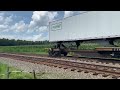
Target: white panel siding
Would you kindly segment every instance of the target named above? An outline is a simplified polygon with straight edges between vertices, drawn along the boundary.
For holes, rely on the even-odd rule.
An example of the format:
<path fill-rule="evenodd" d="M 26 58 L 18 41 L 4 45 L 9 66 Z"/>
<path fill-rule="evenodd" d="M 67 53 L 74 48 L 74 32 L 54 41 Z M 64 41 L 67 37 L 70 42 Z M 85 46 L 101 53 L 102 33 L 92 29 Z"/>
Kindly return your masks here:
<path fill-rule="evenodd" d="M 78 15 L 66 18 L 62 20 L 58 20 L 53 22 L 50 22 L 49 27 L 50 25 L 49 30 L 49 41 L 62 41 L 79 40 L 86 40 L 100 38 L 108 38 L 109 36 L 114 37 L 120 37 L 120 11 L 89 11 Z M 59 23 L 62 22 L 62 26 L 57 28 L 55 29 L 57 30 L 51 30 L 52 25 L 58 23 Z"/>

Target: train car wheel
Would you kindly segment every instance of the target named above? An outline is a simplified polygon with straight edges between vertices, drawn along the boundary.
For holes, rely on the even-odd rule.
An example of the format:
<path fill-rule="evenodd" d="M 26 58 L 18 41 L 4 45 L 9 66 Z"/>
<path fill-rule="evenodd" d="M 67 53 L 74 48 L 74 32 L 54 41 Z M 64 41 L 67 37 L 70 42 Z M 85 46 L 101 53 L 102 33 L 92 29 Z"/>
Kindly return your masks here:
<path fill-rule="evenodd" d="M 67 56 L 67 52 L 64 52 L 64 56 Z"/>
<path fill-rule="evenodd" d="M 53 55 L 52 51 L 47 52 L 49 53 L 49 56 L 53 56 Z"/>
<path fill-rule="evenodd" d="M 56 53 L 55 51 L 53 56 L 60 57 L 61 55 L 60 51 L 56 51 Z"/>

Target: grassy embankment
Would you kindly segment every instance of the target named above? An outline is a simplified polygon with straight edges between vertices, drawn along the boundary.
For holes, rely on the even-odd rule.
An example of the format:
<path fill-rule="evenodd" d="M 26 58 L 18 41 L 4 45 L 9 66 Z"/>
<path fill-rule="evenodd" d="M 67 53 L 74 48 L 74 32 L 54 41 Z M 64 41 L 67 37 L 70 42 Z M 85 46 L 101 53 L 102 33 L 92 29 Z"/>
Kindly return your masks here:
<path fill-rule="evenodd" d="M 38 73 L 36 73 L 36 79 L 67 79 L 71 78 L 71 76 L 65 75 L 63 75 L 63 74 L 59 72 L 58 73 L 56 72 L 51 73 L 53 72 L 46 72 L 42 71 Z M 9 79 L 34 79 L 33 73 L 18 72 L 17 72 L 12 72 L 14 73 L 9 74 Z M 0 79 L 8 79 L 7 76 L 7 70 L 8 66 L 5 64 L 1 64 L 0 62 Z M 20 70 L 13 67 L 10 67 L 9 69 L 10 73 L 12 71 L 20 71 Z"/>
<path fill-rule="evenodd" d="M 14 53 L 22 53 L 35 54 L 47 54 L 48 50 L 47 48 L 50 48 L 52 46 L 48 45 L 41 45 L 33 46 L 35 45 L 31 46 L 33 45 L 29 46 L 0 46 L 0 52 Z"/>
<path fill-rule="evenodd" d="M 20 72 L 21 71 L 20 70 L 13 67 L 10 67 L 9 69 L 10 73 L 12 71 L 19 71 L 19 72 L 13 72 L 9 74 L 9 79 L 33 79 L 33 75 L 29 73 Z M 7 79 L 7 70 L 8 66 L 5 64 L 1 64 L 0 62 L 0 79 Z"/>
<path fill-rule="evenodd" d="M 16 53 L 22 53 L 35 54 L 48 54 L 48 48 L 50 48 L 54 45 L 50 44 L 52 45 L 47 44 L 49 45 L 36 45 L 22 46 L 0 46 L 0 52 Z M 96 46 L 97 47 L 101 47 L 102 46 L 96 43 L 82 43 L 79 48 L 81 50 L 94 50 Z M 120 46 L 120 43 L 117 44 Z"/>

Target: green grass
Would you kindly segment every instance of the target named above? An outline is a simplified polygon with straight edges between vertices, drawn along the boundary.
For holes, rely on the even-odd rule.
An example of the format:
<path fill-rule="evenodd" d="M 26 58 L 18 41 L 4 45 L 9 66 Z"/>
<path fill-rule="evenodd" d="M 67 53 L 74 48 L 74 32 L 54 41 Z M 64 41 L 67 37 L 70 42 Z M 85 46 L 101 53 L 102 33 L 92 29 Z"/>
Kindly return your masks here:
<path fill-rule="evenodd" d="M 14 53 L 21 53 L 34 54 L 48 54 L 48 48 L 54 47 L 51 45 L 29 45 L 27 46 L 0 46 L 0 52 Z M 78 48 L 81 50 L 93 50 L 96 48 L 94 47 L 99 47 L 101 46 L 95 43 L 82 43 L 80 47 Z"/>
<path fill-rule="evenodd" d="M 16 73 L 11 73 L 10 75 L 10 79 L 33 79 L 33 75 L 28 73 L 18 72 Z"/>
<path fill-rule="evenodd" d="M 4 64 L 4 65 L 0 63 L 0 74 L 7 73 L 5 72 L 6 70 L 7 65 Z"/>
<path fill-rule="evenodd" d="M 99 44 L 95 43 L 82 43 L 80 47 L 78 48 L 81 50 L 93 50 L 97 47 L 101 47 Z"/>
<path fill-rule="evenodd" d="M 36 54 L 47 54 L 48 53 L 48 49 L 46 49 L 52 47 L 49 45 L 36 45 L 38 46 L 32 45 L 34 46 L 30 45 L 32 46 L 0 46 L 0 52 L 4 52 L 13 53 L 23 53 Z"/>
<path fill-rule="evenodd" d="M 21 53 L 36 54 L 48 54 L 48 48 L 54 47 L 52 46 L 57 44 L 55 43 L 56 44 L 52 44 L 38 45 L 31 45 L 17 46 L 0 46 L 0 52 L 15 53 Z M 97 47 L 104 47 L 100 45 L 99 44 L 94 42 L 87 41 L 82 43 L 81 44 L 79 47 L 80 50 L 93 50 Z M 73 44 L 72 49 L 74 45 L 74 48 L 76 48 L 76 47 L 75 43 L 71 42 L 73 43 L 65 43 L 63 44 L 67 47 L 69 47 L 70 44 Z M 120 46 L 120 40 L 117 40 L 113 43 L 116 43 L 114 44 Z"/>
<path fill-rule="evenodd" d="M 33 75 L 29 73 L 19 72 L 12 72 L 10 75 L 9 79 L 33 79 Z M 0 62 L 0 79 L 7 79 L 6 72 L 7 74 L 7 67 L 9 67 L 5 64 L 1 64 Z M 10 67 L 9 69 L 10 73 L 12 71 L 20 71 L 20 70 L 13 67 Z"/>
<path fill-rule="evenodd" d="M 67 76 L 62 74 L 62 73 L 57 74 L 59 73 L 51 73 L 42 71 L 36 74 L 37 79 L 67 79 L 71 78 Z M 10 74 L 9 79 L 35 79 L 33 77 L 33 73 L 18 72 L 17 72 L 14 72 Z M 1 64 L 0 62 L 0 79 L 7 79 L 7 75 L 6 74 L 8 65 L 4 64 Z M 10 66 L 9 71 L 20 71 L 20 70 L 13 67 L 11 67 Z"/>

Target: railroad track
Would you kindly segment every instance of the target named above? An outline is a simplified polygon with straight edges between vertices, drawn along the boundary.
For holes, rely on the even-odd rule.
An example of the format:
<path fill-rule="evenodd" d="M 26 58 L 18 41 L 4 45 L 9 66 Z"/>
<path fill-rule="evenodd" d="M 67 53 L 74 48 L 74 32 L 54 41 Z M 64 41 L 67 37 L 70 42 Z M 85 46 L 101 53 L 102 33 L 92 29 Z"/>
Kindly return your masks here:
<path fill-rule="evenodd" d="M 97 63 L 110 64 L 110 63 L 114 65 L 117 64 L 119 64 L 120 66 L 120 59 L 109 58 L 105 59 L 106 58 L 96 58 L 82 57 L 60 57 L 63 59 L 72 60 L 79 61 L 92 62 Z"/>
<path fill-rule="evenodd" d="M 51 66 L 67 69 L 71 69 L 71 71 L 75 71 L 75 70 L 79 72 L 84 71 L 86 73 L 92 72 L 94 76 L 95 75 L 102 74 L 103 77 L 112 76 L 112 78 L 119 78 L 120 76 L 120 67 L 105 66 L 103 65 L 91 64 L 83 62 L 67 61 L 65 60 L 67 59 L 59 58 L 54 58 L 46 57 L 30 56 L 26 55 L 12 54 L 0 53 L 0 57 L 12 58 L 13 59 L 24 61 L 33 63 L 42 64 L 49 66 Z"/>
<path fill-rule="evenodd" d="M 118 64 L 120 64 L 120 59 L 116 58 L 94 58 L 96 57 L 92 58 L 90 57 L 86 57 L 80 56 L 82 57 L 78 56 L 80 57 L 76 56 L 69 56 L 63 57 L 65 56 L 61 57 L 63 56 L 59 57 L 53 57 L 55 58 L 59 58 L 69 60 L 81 61 L 92 62 L 101 63 L 99 62 L 107 64 L 112 63 L 113 65 Z M 31 56 L 44 57 L 49 57 L 48 55 L 44 54 L 45 55 L 41 54 L 43 55 L 39 54 L 29 54 L 19 53 L 16 55 L 27 55 Z M 0 53 L 1 54 L 11 54 L 9 53 Z M 16 53 L 11 53 L 14 54 Z M 86 51 L 86 53 L 87 53 L 87 52 Z M 50 57 L 50 58 L 51 58 L 52 57 Z"/>

